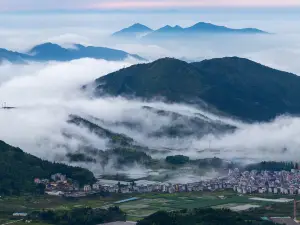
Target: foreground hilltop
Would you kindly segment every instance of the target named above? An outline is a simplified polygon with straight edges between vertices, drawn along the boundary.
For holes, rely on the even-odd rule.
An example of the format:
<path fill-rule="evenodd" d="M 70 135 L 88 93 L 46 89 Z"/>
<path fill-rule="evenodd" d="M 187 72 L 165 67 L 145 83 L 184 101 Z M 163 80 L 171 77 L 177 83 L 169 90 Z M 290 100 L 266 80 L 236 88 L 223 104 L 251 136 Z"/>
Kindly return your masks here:
<path fill-rule="evenodd" d="M 93 173 L 85 169 L 77 167 L 73 167 L 62 164 L 57 163 L 53 163 L 38 158 L 32 155 L 25 153 L 21 149 L 13 147 L 9 145 L 2 141 L 0 141 L 0 195 L 19 194 L 23 192 L 33 192 L 35 187 L 33 182 L 35 178 L 50 178 L 51 174 L 62 173 L 68 177 L 78 181 L 81 185 L 93 182 L 95 179 Z"/>
<path fill-rule="evenodd" d="M 160 59 L 151 63 L 135 65 L 104 76 L 95 81 L 96 88 L 95 95 L 100 96 L 105 95 L 138 97 L 146 99 L 152 99 L 158 97 L 163 97 L 167 102 L 186 103 L 191 103 L 217 110 L 231 116 L 237 117 L 243 120 L 263 121 L 272 119 L 278 115 L 285 114 L 296 114 L 300 113 L 300 79 L 297 75 L 273 69 L 247 59 L 235 57 L 222 58 L 200 61 L 202 62 L 189 63 L 179 60 L 171 58 Z"/>

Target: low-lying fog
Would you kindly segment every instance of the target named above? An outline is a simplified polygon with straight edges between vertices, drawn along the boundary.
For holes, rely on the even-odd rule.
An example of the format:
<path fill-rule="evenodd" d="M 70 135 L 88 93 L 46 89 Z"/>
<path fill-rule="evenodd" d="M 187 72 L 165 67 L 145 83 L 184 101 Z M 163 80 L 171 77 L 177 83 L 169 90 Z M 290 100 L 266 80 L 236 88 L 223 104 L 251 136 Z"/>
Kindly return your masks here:
<path fill-rule="evenodd" d="M 79 132 L 98 148 L 105 149 L 107 140 L 102 140 L 83 129 L 81 130 L 66 123 L 70 114 L 89 115 L 110 123 L 124 122 L 128 121 L 141 124 L 142 130 L 138 132 L 121 125 L 115 125 L 109 128 L 115 131 L 124 133 L 141 143 L 152 148 L 161 149 L 170 148 L 176 150 L 175 154 L 181 151 L 192 158 L 199 158 L 216 156 L 227 159 L 238 158 L 249 158 L 255 160 L 293 160 L 299 154 L 300 141 L 297 137 L 300 131 L 300 118 L 280 117 L 270 123 L 258 124 L 247 124 L 227 118 L 221 118 L 188 105 L 168 104 L 161 102 L 142 102 L 138 100 L 129 100 L 122 98 L 104 98 L 96 99 L 90 98 L 89 92 L 84 93 L 80 88 L 84 85 L 105 74 L 130 65 L 130 62 L 108 62 L 103 60 L 83 59 L 65 63 L 53 63 L 21 65 L 4 64 L 0 68 L 0 83 L 0 91 L 1 101 L 17 109 L 5 110 L 0 110 L 0 127 L 1 125 L 0 139 L 19 147 L 32 154 L 47 158 L 53 158 L 56 153 L 61 153 L 66 150 L 56 146 L 77 146 L 76 142 L 65 138 L 62 134 L 63 130 L 77 129 L 71 132 Z M 236 125 L 239 129 L 235 132 L 216 137 L 210 134 L 200 139 L 191 137 L 185 138 L 148 138 L 148 134 L 169 123 L 172 118 L 162 116 L 143 110 L 142 106 L 148 106 L 189 116 L 197 113 L 204 114 L 212 120 L 220 120 L 228 124 Z M 211 149 L 221 150 L 216 152 Z M 286 147 L 285 154 L 282 152 Z"/>

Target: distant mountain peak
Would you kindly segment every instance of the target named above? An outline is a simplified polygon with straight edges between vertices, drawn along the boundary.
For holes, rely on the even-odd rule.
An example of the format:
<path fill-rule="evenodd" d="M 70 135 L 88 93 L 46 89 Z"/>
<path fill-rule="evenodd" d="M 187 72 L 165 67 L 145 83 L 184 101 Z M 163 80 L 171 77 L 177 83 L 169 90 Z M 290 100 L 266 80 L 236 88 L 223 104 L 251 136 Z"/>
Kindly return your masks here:
<path fill-rule="evenodd" d="M 137 34 L 148 33 L 153 31 L 152 29 L 144 25 L 139 23 L 136 23 L 132 25 L 119 31 L 115 32 L 112 36 L 121 36 L 136 37 Z"/>
<path fill-rule="evenodd" d="M 34 48 L 38 48 L 51 47 L 56 47 L 63 48 L 61 46 L 55 43 L 49 42 L 45 42 L 47 43 L 44 43 L 34 46 Z"/>
<path fill-rule="evenodd" d="M 182 31 L 185 29 L 183 28 L 178 25 L 177 25 L 173 27 L 169 25 L 167 25 L 163 27 L 153 32 L 153 33 L 160 32 L 177 32 Z"/>
<path fill-rule="evenodd" d="M 45 42 L 47 43 L 40 44 L 33 47 L 28 53 L 31 54 L 36 53 L 42 51 L 46 50 L 44 51 L 46 51 L 50 49 L 53 49 L 51 50 L 56 49 L 56 50 L 59 49 L 63 49 L 60 45 L 53 43 L 49 42 Z"/>
<path fill-rule="evenodd" d="M 129 27 L 130 28 L 143 29 L 148 30 L 152 30 L 152 29 L 140 23 L 136 23 Z"/>
<path fill-rule="evenodd" d="M 214 24 L 206 22 L 199 22 L 193 25 L 194 26 L 216 26 Z"/>
<path fill-rule="evenodd" d="M 178 28 L 182 29 L 182 27 L 178 25 L 177 25 L 175 26 L 174 27 L 174 28 Z"/>

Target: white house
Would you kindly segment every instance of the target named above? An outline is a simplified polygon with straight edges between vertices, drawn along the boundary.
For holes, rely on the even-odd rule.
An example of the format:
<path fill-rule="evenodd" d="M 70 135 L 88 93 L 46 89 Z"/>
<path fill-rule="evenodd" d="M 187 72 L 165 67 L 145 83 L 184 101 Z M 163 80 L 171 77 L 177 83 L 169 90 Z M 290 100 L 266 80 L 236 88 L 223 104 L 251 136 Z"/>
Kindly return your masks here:
<path fill-rule="evenodd" d="M 47 194 L 53 196 L 61 196 L 65 193 L 61 191 L 47 191 L 49 192 L 44 192 Z"/>
<path fill-rule="evenodd" d="M 93 184 L 92 188 L 93 186 L 93 190 L 100 190 L 101 186 L 100 184 L 96 183 L 94 184 Z"/>
<path fill-rule="evenodd" d="M 90 185 L 85 185 L 84 187 L 84 191 L 87 192 L 91 191 L 92 189 Z"/>
<path fill-rule="evenodd" d="M 14 215 L 12 216 L 19 217 L 25 217 L 29 214 L 25 213 L 21 213 L 17 212 L 12 214 Z"/>

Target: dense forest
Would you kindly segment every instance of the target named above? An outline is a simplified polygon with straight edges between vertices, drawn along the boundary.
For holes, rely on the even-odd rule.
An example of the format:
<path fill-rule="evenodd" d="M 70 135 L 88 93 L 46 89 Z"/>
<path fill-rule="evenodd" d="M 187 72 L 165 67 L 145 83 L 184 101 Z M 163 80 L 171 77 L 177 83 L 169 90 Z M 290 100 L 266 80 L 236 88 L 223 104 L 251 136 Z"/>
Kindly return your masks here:
<path fill-rule="evenodd" d="M 42 221 L 50 224 L 61 225 L 93 225 L 117 221 L 126 221 L 126 214 L 122 211 L 121 211 L 119 207 L 111 207 L 107 209 L 93 209 L 89 207 L 84 208 L 75 208 L 71 210 L 55 210 L 57 211 L 50 210 L 34 213 L 31 215 L 31 219 L 35 219 L 37 218 Z"/>
<path fill-rule="evenodd" d="M 0 195 L 18 195 L 25 192 L 35 192 L 37 188 L 40 193 L 39 187 L 36 187 L 34 183 L 34 178 L 47 178 L 49 179 L 51 175 L 57 173 L 61 173 L 67 175 L 67 177 L 77 181 L 81 185 L 88 183 L 94 182 L 95 180 L 93 173 L 88 170 L 82 168 L 76 167 L 72 167 L 67 165 L 56 163 L 52 163 L 48 161 L 42 160 L 36 157 L 26 153 L 21 150 L 21 149 L 13 147 L 1 141 L 0 142 Z"/>
<path fill-rule="evenodd" d="M 299 100 L 300 90 L 300 80 L 299 76 L 270 68 L 244 58 L 232 57 L 225 57 L 227 58 L 212 59 L 194 63 L 187 63 L 176 59 L 166 58 L 162 59 L 146 64 L 138 64 L 101 77 L 95 81 L 96 88 L 95 95 L 100 96 L 104 94 L 109 94 L 115 96 L 134 96 L 146 99 L 152 99 L 156 97 L 162 97 L 168 101 L 178 103 L 182 102 L 196 104 L 203 107 L 203 101 L 209 105 L 212 110 L 216 109 L 229 115 L 237 117 L 243 120 L 260 121 L 267 121 L 275 118 L 276 116 L 287 113 L 296 115 L 300 113 L 300 104 Z"/>
<path fill-rule="evenodd" d="M 243 213 L 232 212 L 232 211 L 225 209 L 219 209 L 217 210 L 208 208 L 210 209 L 201 209 L 185 210 L 169 212 L 161 211 L 155 213 L 138 222 L 137 225 L 198 225 L 271 225 L 275 223 L 263 220 L 258 217 L 251 216 L 247 214 Z"/>
<path fill-rule="evenodd" d="M 174 156 L 167 156 L 165 160 L 167 161 L 165 162 L 175 165 L 182 165 L 188 163 L 190 161 L 189 157 L 181 155 L 176 155 Z"/>

